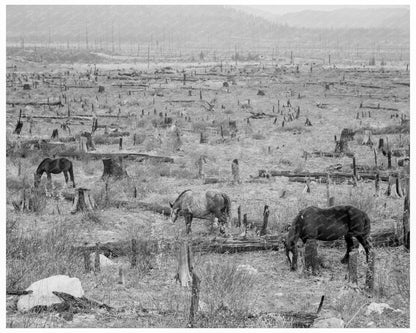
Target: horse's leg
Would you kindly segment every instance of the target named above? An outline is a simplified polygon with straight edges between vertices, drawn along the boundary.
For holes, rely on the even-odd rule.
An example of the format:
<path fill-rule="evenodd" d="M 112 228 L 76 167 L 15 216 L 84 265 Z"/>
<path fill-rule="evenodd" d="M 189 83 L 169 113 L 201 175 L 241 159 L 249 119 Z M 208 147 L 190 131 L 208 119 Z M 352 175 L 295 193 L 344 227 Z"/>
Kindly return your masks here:
<path fill-rule="evenodd" d="M 72 167 L 69 169 L 70 179 L 73 185 L 73 188 L 75 188 L 75 183 L 74 178 L 73 169 Z"/>
<path fill-rule="evenodd" d="M 68 184 L 68 175 L 67 171 L 63 171 L 65 179 L 65 182 L 67 186 Z"/>
<path fill-rule="evenodd" d="M 342 258 L 341 263 L 343 264 L 347 264 L 349 259 L 349 254 L 352 249 L 354 245 L 353 241 L 352 236 L 351 236 L 347 234 L 347 235 L 344 236 L 345 242 L 346 240 L 347 247 L 347 251 L 344 257 Z"/>
<path fill-rule="evenodd" d="M 191 225 L 193 217 L 192 213 L 191 213 L 187 211 L 183 213 L 185 214 L 184 215 L 186 226 L 186 233 L 189 234 L 191 233 Z"/>
<path fill-rule="evenodd" d="M 292 262 L 291 269 L 292 271 L 296 271 L 297 270 L 297 266 L 298 252 L 297 244 L 294 244 L 291 249 L 292 255 Z"/>
<path fill-rule="evenodd" d="M 364 237 L 360 235 L 356 236 L 356 238 L 364 248 L 366 253 L 366 261 L 368 264 L 369 256 L 369 252 L 371 248 L 371 245 L 368 240 L 367 237 Z"/>

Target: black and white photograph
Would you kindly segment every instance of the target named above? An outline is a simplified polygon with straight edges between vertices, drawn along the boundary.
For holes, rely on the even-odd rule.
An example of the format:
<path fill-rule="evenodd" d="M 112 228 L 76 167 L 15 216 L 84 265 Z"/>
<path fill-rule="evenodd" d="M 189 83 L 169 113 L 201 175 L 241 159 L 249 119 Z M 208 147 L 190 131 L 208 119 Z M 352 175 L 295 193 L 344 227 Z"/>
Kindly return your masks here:
<path fill-rule="evenodd" d="M 210 1 L 38 2 L 6 1 L 2 6 L 2 105 L 3 163 L 2 189 L 4 281 L 5 297 L 2 328 L 50 328 L 54 329 L 129 328 L 205 328 L 298 329 L 318 328 L 381 329 L 415 329 L 411 264 L 411 204 L 411 122 L 410 107 L 416 104 L 411 88 L 411 27 L 414 6 L 408 2 L 273 2 L 272 1 Z"/>

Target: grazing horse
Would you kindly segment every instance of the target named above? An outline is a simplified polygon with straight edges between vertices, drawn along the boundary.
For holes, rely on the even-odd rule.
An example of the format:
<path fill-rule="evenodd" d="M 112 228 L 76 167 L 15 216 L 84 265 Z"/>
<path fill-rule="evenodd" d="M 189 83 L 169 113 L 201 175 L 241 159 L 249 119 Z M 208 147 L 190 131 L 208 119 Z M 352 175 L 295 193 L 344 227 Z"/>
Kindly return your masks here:
<path fill-rule="evenodd" d="M 349 257 L 349 253 L 352 249 L 354 245 L 352 237 L 355 237 L 362 245 L 366 252 L 367 262 L 371 246 L 368 239 L 370 232 L 370 220 L 366 213 L 352 206 L 336 206 L 325 209 L 312 206 L 300 211 L 294 220 L 288 233 L 287 238 L 284 242 L 285 244 L 286 255 L 291 265 L 291 270 L 297 270 L 297 242 L 300 237 L 304 245 L 308 239 L 314 239 L 324 241 L 332 241 L 344 236 L 347 246 L 347 252 L 341 261 L 343 264 L 348 263 Z"/>
<path fill-rule="evenodd" d="M 65 182 L 68 183 L 68 171 L 74 188 L 75 186 L 72 162 L 65 158 L 61 158 L 55 159 L 45 158 L 39 165 L 34 175 L 34 183 L 35 187 L 39 186 L 41 178 L 44 172 L 46 172 L 48 181 L 51 182 L 51 174 L 57 174 L 63 172 L 65 178 Z"/>
<path fill-rule="evenodd" d="M 172 223 L 176 221 L 180 213 L 185 216 L 187 234 L 191 232 L 191 224 L 193 218 L 208 219 L 217 218 L 220 224 L 220 232 L 225 233 L 224 225 L 228 220 L 230 216 L 231 201 L 228 195 L 224 193 L 210 190 L 205 192 L 197 193 L 189 189 L 182 192 L 173 203 L 170 202 L 171 211 L 170 216 Z"/>

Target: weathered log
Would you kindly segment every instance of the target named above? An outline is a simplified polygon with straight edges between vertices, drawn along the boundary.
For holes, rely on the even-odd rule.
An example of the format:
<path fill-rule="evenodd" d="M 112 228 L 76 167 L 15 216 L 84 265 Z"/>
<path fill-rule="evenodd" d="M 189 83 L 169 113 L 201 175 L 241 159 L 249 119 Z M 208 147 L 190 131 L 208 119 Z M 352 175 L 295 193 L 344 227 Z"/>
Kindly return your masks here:
<path fill-rule="evenodd" d="M 53 102 L 34 102 L 16 101 L 6 101 L 6 104 L 9 105 L 27 105 L 38 106 L 42 105 L 55 106 L 63 106 L 62 102 L 61 101 Z"/>
<path fill-rule="evenodd" d="M 147 159 L 151 159 L 159 162 L 174 163 L 173 158 L 161 156 L 157 156 L 139 153 L 103 153 L 89 152 L 85 154 L 81 154 L 76 152 L 62 152 L 57 154 L 59 157 L 84 158 L 101 159 L 122 157 L 120 158 L 139 161 L 143 161 Z"/>
<path fill-rule="evenodd" d="M 204 184 L 208 184 L 223 183 L 228 181 L 226 179 L 222 179 L 214 177 L 205 177 L 204 180 Z"/>
<path fill-rule="evenodd" d="M 345 156 L 349 157 L 353 157 L 354 155 L 353 153 L 349 152 L 329 152 L 315 151 L 309 154 L 316 157 L 328 157 L 339 158 Z"/>
<path fill-rule="evenodd" d="M 290 171 L 281 171 L 271 170 L 267 173 L 271 176 L 276 177 L 286 177 L 290 178 L 297 177 L 301 177 L 308 178 L 306 177 L 315 178 L 322 178 L 327 177 L 327 172 L 300 172 L 298 173 Z M 353 178 L 355 174 L 345 173 L 330 173 L 331 179 L 342 178 Z M 377 174 L 378 173 L 370 173 L 366 174 L 364 173 L 359 175 L 361 179 L 369 179 L 374 180 Z M 388 181 L 389 173 L 385 173 L 385 175 L 380 175 L 380 181 Z M 259 170 L 259 177 L 264 176 L 265 172 L 264 170 Z M 397 172 L 393 172 L 389 174 L 392 175 L 397 176 Z"/>
<path fill-rule="evenodd" d="M 367 288 L 369 292 L 373 292 L 374 288 L 375 267 L 375 252 L 372 250 L 371 250 L 369 255 L 369 259 L 367 267 L 366 277 L 366 281 L 365 283 Z"/>

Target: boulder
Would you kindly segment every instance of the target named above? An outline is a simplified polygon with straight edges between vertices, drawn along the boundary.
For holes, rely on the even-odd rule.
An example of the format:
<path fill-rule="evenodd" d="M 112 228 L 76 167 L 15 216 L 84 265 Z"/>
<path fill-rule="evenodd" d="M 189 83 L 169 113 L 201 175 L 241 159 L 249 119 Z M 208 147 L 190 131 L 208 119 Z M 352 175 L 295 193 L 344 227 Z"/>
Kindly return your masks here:
<path fill-rule="evenodd" d="M 320 319 L 315 320 L 315 321 L 312 327 L 315 328 L 344 328 L 345 324 L 343 320 L 339 318 L 333 317 L 330 318 Z"/>
<path fill-rule="evenodd" d="M 21 296 L 16 304 L 19 311 L 28 311 L 32 308 L 39 305 L 47 306 L 62 303 L 61 299 L 52 293 L 54 291 L 63 292 L 71 295 L 75 297 L 82 297 L 84 294 L 79 278 L 71 278 L 65 275 L 55 275 L 32 283 L 26 290 L 32 290 L 31 294 Z"/>
<path fill-rule="evenodd" d="M 389 306 L 387 303 L 377 303 L 373 302 L 369 304 L 366 311 L 366 315 L 370 315 L 373 312 L 377 312 L 375 313 L 382 314 L 386 309 L 395 310 Z"/>

